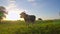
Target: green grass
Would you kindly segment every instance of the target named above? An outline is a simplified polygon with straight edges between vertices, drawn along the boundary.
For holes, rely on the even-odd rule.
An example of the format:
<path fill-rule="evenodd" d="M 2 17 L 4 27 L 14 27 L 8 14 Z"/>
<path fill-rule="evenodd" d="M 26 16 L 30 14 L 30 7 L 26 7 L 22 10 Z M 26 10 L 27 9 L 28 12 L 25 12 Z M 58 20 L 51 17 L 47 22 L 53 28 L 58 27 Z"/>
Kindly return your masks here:
<path fill-rule="evenodd" d="M 0 34 L 60 34 L 60 20 L 45 20 L 43 21 L 36 21 L 33 25 L 31 22 L 28 26 L 24 21 L 3 21 L 0 25 Z"/>

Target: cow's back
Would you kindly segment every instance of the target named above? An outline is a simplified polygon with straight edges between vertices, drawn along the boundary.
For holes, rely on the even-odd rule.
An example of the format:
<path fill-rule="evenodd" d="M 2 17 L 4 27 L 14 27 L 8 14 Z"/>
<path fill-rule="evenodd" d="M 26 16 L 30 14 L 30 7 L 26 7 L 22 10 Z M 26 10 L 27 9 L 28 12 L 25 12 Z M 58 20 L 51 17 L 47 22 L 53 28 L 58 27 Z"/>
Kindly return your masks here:
<path fill-rule="evenodd" d="M 29 15 L 29 17 L 30 21 L 34 22 L 36 17 L 33 15 Z"/>

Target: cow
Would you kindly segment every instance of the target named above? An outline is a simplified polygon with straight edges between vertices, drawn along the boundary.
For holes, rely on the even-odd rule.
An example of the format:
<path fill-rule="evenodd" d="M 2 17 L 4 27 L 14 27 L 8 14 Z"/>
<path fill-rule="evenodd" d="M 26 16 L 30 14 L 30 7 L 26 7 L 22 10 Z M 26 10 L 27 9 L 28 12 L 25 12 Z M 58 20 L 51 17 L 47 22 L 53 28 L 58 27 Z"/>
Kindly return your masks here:
<path fill-rule="evenodd" d="M 20 15 L 22 16 L 19 17 L 24 18 L 25 22 L 30 23 L 34 23 L 35 22 L 35 18 L 37 18 L 33 15 L 29 15 L 24 12 L 23 11 Z"/>

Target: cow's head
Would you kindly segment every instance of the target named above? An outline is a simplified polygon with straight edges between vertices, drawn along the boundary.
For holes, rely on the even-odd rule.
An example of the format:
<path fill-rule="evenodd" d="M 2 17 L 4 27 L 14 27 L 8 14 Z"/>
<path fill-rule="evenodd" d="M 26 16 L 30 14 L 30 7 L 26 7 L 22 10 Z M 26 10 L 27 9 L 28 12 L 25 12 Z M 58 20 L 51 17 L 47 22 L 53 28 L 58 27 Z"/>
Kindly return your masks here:
<path fill-rule="evenodd" d="M 24 18 L 25 18 L 27 14 L 24 12 L 23 11 L 20 15 L 22 16 L 19 17 Z"/>

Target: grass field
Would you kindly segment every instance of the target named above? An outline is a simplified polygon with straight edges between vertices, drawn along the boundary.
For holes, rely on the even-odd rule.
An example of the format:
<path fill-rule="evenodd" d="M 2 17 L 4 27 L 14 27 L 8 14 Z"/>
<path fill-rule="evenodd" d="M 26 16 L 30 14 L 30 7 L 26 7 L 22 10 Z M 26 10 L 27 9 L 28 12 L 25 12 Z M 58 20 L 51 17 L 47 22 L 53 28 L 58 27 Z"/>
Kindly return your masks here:
<path fill-rule="evenodd" d="M 29 25 L 25 25 L 27 24 L 23 21 L 3 21 L 0 25 L 0 34 L 60 34 L 60 20 L 45 20 L 43 21 L 36 21 L 34 24 L 30 23 Z"/>

